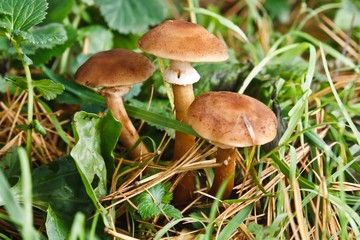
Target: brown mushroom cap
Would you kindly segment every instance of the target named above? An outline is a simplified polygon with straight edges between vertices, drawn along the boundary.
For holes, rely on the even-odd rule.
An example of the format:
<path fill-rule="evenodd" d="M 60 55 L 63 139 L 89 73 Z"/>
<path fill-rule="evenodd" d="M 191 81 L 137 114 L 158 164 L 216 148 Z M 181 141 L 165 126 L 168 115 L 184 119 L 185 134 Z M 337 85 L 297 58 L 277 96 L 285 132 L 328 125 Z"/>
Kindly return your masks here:
<path fill-rule="evenodd" d="M 130 85 L 142 82 L 149 78 L 156 69 L 149 59 L 142 55 L 126 49 L 112 49 L 112 50 L 100 52 L 95 54 L 91 57 L 79 68 L 75 74 L 75 80 L 80 84 L 91 87 L 112 87 L 126 85 Z"/>
<path fill-rule="evenodd" d="M 141 37 L 138 43 L 139 48 L 145 52 L 149 53 L 162 58 L 187 62 L 218 62 L 227 60 L 229 58 L 226 46 L 217 38 L 200 25 L 181 20 L 168 20 L 159 25 L 148 32 Z"/>
<path fill-rule="evenodd" d="M 227 146 L 230 147 L 244 147 L 248 146 L 261 145 L 271 141 L 276 137 L 277 118 L 270 108 L 261 102 L 249 96 L 231 92 L 210 92 L 201 95 L 195 99 L 188 109 L 188 122 L 197 133 L 204 138 L 221 147 Z"/>

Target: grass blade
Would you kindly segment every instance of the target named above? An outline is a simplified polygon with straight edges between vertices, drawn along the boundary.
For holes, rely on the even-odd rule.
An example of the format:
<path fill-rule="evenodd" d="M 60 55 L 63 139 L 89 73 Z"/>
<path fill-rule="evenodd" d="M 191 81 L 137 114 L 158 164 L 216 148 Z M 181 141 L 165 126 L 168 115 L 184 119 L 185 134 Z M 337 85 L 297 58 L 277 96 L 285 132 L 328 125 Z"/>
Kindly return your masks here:
<path fill-rule="evenodd" d="M 245 33 L 236 25 L 233 22 L 226 18 L 220 15 L 203 8 L 190 8 L 192 9 L 186 8 L 186 10 L 199 14 L 207 15 L 212 17 L 216 19 L 224 26 L 228 28 L 236 33 L 247 43 L 249 43 L 249 41 Z"/>
<path fill-rule="evenodd" d="M 357 128 L 353 122 L 345 107 L 340 98 L 333 83 L 327 64 L 327 63 L 323 47 L 322 48 L 322 44 L 320 44 L 320 48 L 322 60 L 327 79 L 329 83 L 330 87 L 338 105 L 342 113 L 349 125 L 354 134 L 357 141 L 360 146 L 360 134 Z"/>
<path fill-rule="evenodd" d="M 233 233 L 241 224 L 244 221 L 251 211 L 253 207 L 253 204 L 251 204 L 245 207 L 240 211 L 229 221 L 221 232 L 218 237 L 218 239 L 230 239 L 230 238 Z"/>

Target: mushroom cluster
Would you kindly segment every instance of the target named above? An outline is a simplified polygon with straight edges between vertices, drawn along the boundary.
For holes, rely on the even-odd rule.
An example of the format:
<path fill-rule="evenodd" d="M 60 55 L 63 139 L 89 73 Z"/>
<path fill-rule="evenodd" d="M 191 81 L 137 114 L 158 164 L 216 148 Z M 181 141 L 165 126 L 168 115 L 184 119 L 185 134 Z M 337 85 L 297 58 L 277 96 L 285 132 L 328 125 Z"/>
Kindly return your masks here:
<path fill-rule="evenodd" d="M 274 139 L 276 134 L 277 120 L 275 115 L 266 105 L 255 99 L 245 95 L 229 92 L 210 92 L 199 96 L 195 99 L 192 84 L 199 80 L 200 76 L 190 63 L 195 62 L 218 62 L 227 60 L 229 56 L 225 45 L 219 39 L 202 27 L 196 24 L 180 20 L 170 20 L 164 22 L 143 35 L 138 42 L 139 48 L 144 52 L 152 54 L 158 57 L 170 60 L 170 65 L 164 73 L 164 80 L 172 84 L 176 117 L 178 121 L 188 124 L 202 137 L 218 147 L 216 160 L 220 167 L 215 167 L 215 177 L 209 193 L 215 196 L 225 179 L 228 183 L 222 196 L 223 200 L 229 197 L 234 186 L 236 148 L 249 146 L 262 145 Z M 149 59 L 142 55 L 129 50 L 121 49 L 114 49 L 95 54 L 86 61 L 76 72 L 75 79 L 80 84 L 94 88 L 103 87 L 99 92 L 105 97 L 107 107 L 122 124 L 122 131 L 120 137 L 120 141 L 128 150 L 132 149 L 130 156 L 134 159 L 139 159 L 149 152 L 144 143 L 139 142 L 139 135 L 128 116 L 124 107 L 122 97 L 132 88 L 133 84 L 142 82 L 149 78 L 156 69 Z M 193 200 L 194 182 L 193 172 L 187 172 L 174 191 L 174 204 L 183 204 Z M 195 136 L 176 131 L 175 135 L 174 160 L 180 160 L 195 145 Z"/>
<path fill-rule="evenodd" d="M 229 57 L 226 46 L 216 37 L 200 25 L 181 20 L 168 20 L 159 25 L 148 32 L 141 37 L 138 43 L 139 48 L 143 51 L 154 55 L 158 57 L 170 60 L 170 66 L 165 71 L 164 76 L 164 80 L 172 85 L 174 97 L 174 101 L 176 116 L 177 120 L 187 124 L 187 112 L 188 108 L 194 99 L 193 84 L 200 80 L 200 76 L 196 70 L 191 66 L 190 62 L 219 62 L 227 60 Z M 191 201 L 194 188 L 194 178 L 192 172 L 188 172 L 179 183 L 174 191 L 174 203 L 185 203 Z M 176 131 L 175 135 L 174 160 L 179 160 L 192 148 L 195 143 L 195 137 L 191 135 Z"/>

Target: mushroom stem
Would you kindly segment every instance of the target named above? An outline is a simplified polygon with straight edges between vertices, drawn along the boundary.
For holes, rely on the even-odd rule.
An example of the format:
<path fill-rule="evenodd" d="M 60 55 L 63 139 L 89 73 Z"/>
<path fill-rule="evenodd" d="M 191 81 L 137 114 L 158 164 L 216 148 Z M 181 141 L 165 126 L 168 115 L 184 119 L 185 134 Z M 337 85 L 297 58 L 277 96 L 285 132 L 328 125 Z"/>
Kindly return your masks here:
<path fill-rule="evenodd" d="M 188 124 L 187 117 L 187 110 L 190 105 L 194 99 L 193 87 L 190 83 L 190 85 L 173 85 L 174 101 L 175 108 L 176 112 L 176 119 L 179 121 Z M 195 141 L 195 136 L 191 135 L 177 131 L 176 130 L 175 141 L 174 159 L 179 159 L 194 145 Z"/>
<path fill-rule="evenodd" d="M 126 149 L 130 150 L 135 144 L 139 139 L 139 135 L 137 131 L 131 121 L 124 107 L 122 96 L 130 89 L 127 86 L 127 90 L 121 89 L 106 89 L 102 90 L 102 94 L 105 96 L 107 108 L 111 110 L 115 118 L 119 120 L 122 124 L 122 128 L 120 138 L 120 142 L 124 145 Z M 149 152 L 144 143 L 140 142 L 129 154 L 132 159 L 138 159 Z"/>
<path fill-rule="evenodd" d="M 173 85 L 174 101 L 175 108 L 176 112 L 176 119 L 184 123 L 188 123 L 187 118 L 187 110 L 190 105 L 194 99 L 193 87 L 190 83 L 189 85 Z M 175 189 L 173 193 L 174 203 L 177 204 L 181 203 L 186 203 L 192 200 L 193 196 L 193 191 L 195 187 L 194 182 L 194 177 L 192 172 L 187 172 L 181 180 Z M 192 148 L 195 143 L 195 137 L 191 135 L 177 131 L 175 136 L 174 157 L 175 160 L 179 160 L 181 158 Z"/>
<path fill-rule="evenodd" d="M 219 147 L 218 147 L 216 159 L 217 164 L 218 163 L 222 165 L 220 166 L 215 168 L 215 174 L 213 183 L 209 193 L 214 196 L 216 195 L 220 187 L 225 180 L 227 180 L 228 181 L 224 191 L 221 197 L 221 199 L 228 199 L 231 193 L 234 185 L 235 169 L 235 163 L 236 153 L 235 148 L 224 149 Z"/>
<path fill-rule="evenodd" d="M 188 108 L 194 99 L 194 95 L 192 83 L 198 81 L 200 77 L 194 68 L 193 69 L 190 63 L 178 61 L 171 61 L 171 66 L 165 71 L 165 80 L 173 84 L 174 103 L 176 114 L 176 119 L 179 121 L 187 124 L 187 112 Z M 195 187 L 194 182 L 194 177 L 192 172 L 187 172 L 174 190 L 174 203 L 177 204 L 181 203 L 182 204 L 191 201 L 193 197 L 193 191 Z M 176 130 L 174 152 L 174 160 L 179 160 L 192 148 L 195 143 L 195 137 L 191 135 L 177 131 Z M 180 82 L 184 84 L 179 84 Z"/>

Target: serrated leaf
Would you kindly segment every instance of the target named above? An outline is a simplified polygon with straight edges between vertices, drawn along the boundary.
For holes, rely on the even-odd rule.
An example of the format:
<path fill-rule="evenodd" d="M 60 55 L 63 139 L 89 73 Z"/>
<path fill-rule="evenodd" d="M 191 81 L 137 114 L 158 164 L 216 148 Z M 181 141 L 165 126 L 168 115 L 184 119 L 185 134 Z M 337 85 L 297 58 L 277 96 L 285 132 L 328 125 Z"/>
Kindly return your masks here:
<path fill-rule="evenodd" d="M 27 90 L 27 82 L 25 78 L 11 75 L 9 75 L 5 77 L 5 80 L 19 87 L 24 90 Z"/>
<path fill-rule="evenodd" d="M 40 49 L 38 48 L 34 50 L 33 51 L 29 56 L 33 61 L 35 65 L 45 64 L 46 63 L 54 57 L 61 55 L 62 53 L 76 41 L 77 33 L 75 29 L 71 26 L 65 26 L 66 36 L 67 36 L 67 40 L 61 44 L 58 44 L 49 49 L 50 48 Z"/>
<path fill-rule="evenodd" d="M 167 204 L 170 195 L 164 191 L 166 186 L 161 184 L 157 184 L 149 189 L 148 191 L 142 193 L 135 198 L 135 203 L 138 207 L 138 211 L 142 218 L 147 219 L 157 216 L 161 215 L 165 215 L 169 218 L 181 218 L 182 216 L 181 212 L 170 204 Z"/>
<path fill-rule="evenodd" d="M 47 4 L 46 0 L 4 0 L 0 2 L 0 8 L 3 12 L 10 13 L 9 15 L 4 15 L 4 22 L 8 29 L 13 30 L 21 30 L 26 31 L 33 26 L 39 24 L 45 18 L 46 14 Z"/>
<path fill-rule="evenodd" d="M 148 190 L 148 192 L 144 192 L 139 195 L 136 202 L 138 203 L 138 210 L 140 215 L 145 219 L 151 218 L 157 216 L 161 214 L 161 208 L 163 204 L 161 202 L 165 191 L 163 186 L 161 184 L 157 184 Z"/>
<path fill-rule="evenodd" d="M 36 90 L 40 93 L 41 93 L 43 97 L 47 100 L 51 100 L 56 98 L 56 96 L 60 94 L 64 91 L 64 87 L 62 84 L 53 82 L 52 80 L 47 79 L 43 79 L 41 80 L 37 80 L 33 81 L 33 85 Z"/>
<path fill-rule="evenodd" d="M 32 34 L 27 35 L 27 41 L 31 44 L 36 45 L 36 47 L 41 48 L 51 48 L 55 46 L 55 45 L 62 44 L 67 40 L 67 34 L 65 29 L 63 25 L 58 23 L 54 23 L 50 24 L 39 27 L 33 29 Z"/>
<path fill-rule="evenodd" d="M 109 27 L 122 33 L 128 34 L 129 33 L 142 33 L 148 30 L 148 27 L 159 23 L 165 19 L 165 12 L 166 6 L 162 0 L 154 0 L 150 1 L 146 0 L 119 0 L 115 1 L 111 0 L 95 0 L 96 5 L 100 6 L 100 11 L 102 15 L 107 23 Z"/>
<path fill-rule="evenodd" d="M 178 219 L 182 218 L 182 214 L 180 210 L 169 204 L 164 204 L 163 208 L 162 209 L 164 213 L 167 217 L 167 218 L 171 219 L 173 218 Z"/>

